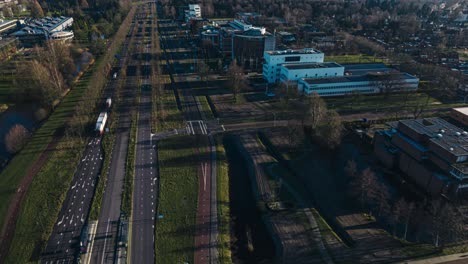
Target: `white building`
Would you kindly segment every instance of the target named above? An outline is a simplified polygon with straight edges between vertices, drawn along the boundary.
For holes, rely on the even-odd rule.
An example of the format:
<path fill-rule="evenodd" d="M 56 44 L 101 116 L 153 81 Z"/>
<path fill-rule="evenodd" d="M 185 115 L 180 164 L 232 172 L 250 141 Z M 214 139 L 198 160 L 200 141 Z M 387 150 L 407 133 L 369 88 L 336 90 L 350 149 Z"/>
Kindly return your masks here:
<path fill-rule="evenodd" d="M 292 64 L 285 64 L 281 65 L 280 70 L 280 82 L 296 82 L 302 78 L 323 78 L 340 76 L 344 76 L 344 68 L 343 66 L 333 62 L 327 62 L 323 63 L 314 63 Z"/>
<path fill-rule="evenodd" d="M 185 18 L 187 22 L 192 18 L 200 18 L 202 17 L 201 13 L 201 9 L 200 5 L 196 4 L 189 4 L 189 6 L 188 10 L 185 10 Z"/>
<path fill-rule="evenodd" d="M 356 92 L 364 94 L 373 94 L 382 92 L 386 85 L 392 85 L 392 91 L 414 91 L 418 89 L 419 79 L 407 73 L 393 73 L 391 76 L 387 74 L 378 75 L 376 74 L 371 74 L 355 76 L 348 76 L 325 78 L 303 78 L 298 80 L 298 91 L 309 95 L 315 92 L 321 97 L 330 96 L 338 96 L 351 94 Z"/>
<path fill-rule="evenodd" d="M 303 49 L 295 50 L 271 51 L 264 51 L 263 77 L 270 83 L 275 83 L 279 81 L 280 77 L 281 65 L 286 64 L 310 63 L 323 62 L 324 60 L 324 53 L 321 52 L 312 48 L 307 48 Z"/>

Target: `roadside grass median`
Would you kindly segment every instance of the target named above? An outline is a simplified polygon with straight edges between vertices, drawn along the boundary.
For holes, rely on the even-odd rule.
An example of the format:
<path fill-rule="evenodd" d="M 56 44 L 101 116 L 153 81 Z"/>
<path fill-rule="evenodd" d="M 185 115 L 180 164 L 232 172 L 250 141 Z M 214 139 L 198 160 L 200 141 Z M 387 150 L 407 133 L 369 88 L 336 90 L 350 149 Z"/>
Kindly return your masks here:
<path fill-rule="evenodd" d="M 201 108 L 202 115 L 208 120 L 213 119 L 215 118 L 208 101 L 207 96 L 196 96 L 197 99 L 200 104 Z"/>
<path fill-rule="evenodd" d="M 217 201 L 219 238 L 218 245 L 219 262 L 225 264 L 232 263 L 232 254 L 230 244 L 230 206 L 229 185 L 228 162 L 221 135 L 216 138 L 217 175 Z"/>
<path fill-rule="evenodd" d="M 182 113 L 178 108 L 175 96 L 173 90 L 162 90 L 159 95 L 153 95 L 153 105 L 156 105 L 153 109 L 153 115 L 155 119 L 155 127 L 157 132 L 172 129 L 180 128 L 184 126 L 184 121 Z"/>
<path fill-rule="evenodd" d="M 159 179 L 159 189 L 158 214 L 155 231 L 156 238 L 155 247 L 156 263 L 193 263 L 196 222 L 196 217 L 198 201 L 198 176 L 197 172 L 200 165 L 198 159 L 195 149 L 197 146 L 197 138 L 192 136 L 179 136 L 166 139 L 158 143 Z"/>
<path fill-rule="evenodd" d="M 122 198 L 121 211 L 125 213 L 128 216 L 130 216 L 132 211 L 132 204 L 133 186 L 135 171 L 136 146 L 137 138 L 138 108 L 137 108 L 131 112 L 131 127 L 130 132 L 128 149 L 126 165 L 126 173 L 124 179 Z"/>

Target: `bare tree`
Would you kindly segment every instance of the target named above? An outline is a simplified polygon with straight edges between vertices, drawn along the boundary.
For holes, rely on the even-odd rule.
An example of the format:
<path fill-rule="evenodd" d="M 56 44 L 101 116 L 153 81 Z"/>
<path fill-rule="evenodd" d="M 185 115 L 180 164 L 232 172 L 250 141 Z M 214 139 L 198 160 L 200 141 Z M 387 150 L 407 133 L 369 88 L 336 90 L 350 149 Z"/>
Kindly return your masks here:
<path fill-rule="evenodd" d="M 409 224 L 413 216 L 415 208 L 415 204 L 413 202 L 407 203 L 405 202 L 402 207 L 401 215 L 404 220 L 404 230 L 403 239 L 406 240 L 408 232 Z"/>
<path fill-rule="evenodd" d="M 352 159 L 350 160 L 348 160 L 344 169 L 345 172 L 347 176 L 353 179 L 356 177 L 357 173 L 357 166 L 356 162 Z"/>
<path fill-rule="evenodd" d="M 387 96 L 391 93 L 392 93 L 399 90 L 400 88 L 401 78 L 399 74 L 400 73 L 386 73 L 380 74 L 374 74 L 370 76 L 373 80 L 372 82 L 375 88 L 376 87 L 379 91 L 379 92 L 384 94 Z"/>
<path fill-rule="evenodd" d="M 23 148 L 27 141 L 30 136 L 30 134 L 27 129 L 23 126 L 19 124 L 14 125 L 5 136 L 5 143 L 7 151 L 13 154 L 17 152 Z"/>
<path fill-rule="evenodd" d="M 308 105 L 309 107 L 308 112 L 307 125 L 310 126 L 313 131 L 317 129 L 319 125 L 326 113 L 327 109 L 325 101 L 316 93 L 312 93 L 308 98 Z"/>
<path fill-rule="evenodd" d="M 329 149 L 334 149 L 341 143 L 342 133 L 342 128 L 341 119 L 338 113 L 334 110 L 327 110 L 324 117 L 323 117 L 322 121 L 317 129 L 317 132 L 315 132 L 323 141 Z"/>
<path fill-rule="evenodd" d="M 362 171 L 360 175 L 354 178 L 354 179 L 351 183 L 350 190 L 352 195 L 356 196 L 362 208 L 365 208 L 369 201 L 371 197 L 375 197 L 374 193 L 376 190 L 378 185 L 376 179 L 374 172 L 370 168 L 366 168 L 366 169 Z M 369 214 L 372 214 L 369 206 Z"/>
<path fill-rule="evenodd" d="M 31 16 L 35 18 L 45 17 L 44 16 L 44 12 L 41 6 L 38 2 L 37 0 L 33 0 L 30 7 L 31 9 Z"/>
<path fill-rule="evenodd" d="M 209 74 L 209 68 L 207 64 L 205 62 L 201 61 L 197 63 L 197 72 L 199 76 L 201 81 L 206 81 Z"/>
<path fill-rule="evenodd" d="M 245 76 L 242 67 L 238 66 L 235 60 L 233 60 L 230 65 L 229 68 L 228 73 L 229 83 L 233 92 L 234 96 L 234 99 L 237 103 L 237 97 L 239 93 L 245 86 Z"/>

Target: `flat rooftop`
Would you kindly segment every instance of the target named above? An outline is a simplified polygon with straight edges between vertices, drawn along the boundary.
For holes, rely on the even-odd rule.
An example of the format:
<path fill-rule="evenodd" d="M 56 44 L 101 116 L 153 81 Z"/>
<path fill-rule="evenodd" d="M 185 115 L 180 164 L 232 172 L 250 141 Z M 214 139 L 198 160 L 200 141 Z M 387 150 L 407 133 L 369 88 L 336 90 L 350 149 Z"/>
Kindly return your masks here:
<path fill-rule="evenodd" d="M 332 84 L 339 83 L 356 82 L 375 81 L 377 76 L 373 76 L 365 74 L 366 75 L 358 75 L 340 76 L 336 77 L 320 78 L 302 78 L 302 80 L 309 84 Z M 398 79 L 403 80 L 416 80 L 417 78 L 409 74 L 405 73 L 397 73 L 398 77 Z M 385 75 L 381 75 L 383 76 L 379 76 L 379 78 L 385 78 Z"/>
<path fill-rule="evenodd" d="M 343 67 L 343 66 L 337 63 L 331 62 L 326 62 L 324 63 L 307 63 L 299 64 L 283 64 L 282 66 L 288 69 L 294 70 L 299 69 L 305 69 L 324 68 L 336 68 Z"/>
<path fill-rule="evenodd" d="M 464 115 L 468 115 L 468 107 L 462 107 L 460 108 L 453 108 L 452 110 L 460 113 Z"/>
<path fill-rule="evenodd" d="M 321 51 L 311 48 L 303 48 L 305 49 L 290 50 L 292 49 L 287 50 L 269 51 L 268 50 L 267 54 L 272 55 L 291 55 L 298 54 L 296 55 L 305 54 L 318 54 L 322 53 Z"/>
<path fill-rule="evenodd" d="M 394 69 L 387 67 L 385 64 L 381 63 L 367 63 L 363 64 L 342 64 L 345 68 L 345 72 L 352 75 L 365 75 L 366 73 L 373 72 L 388 72 L 394 70 Z"/>
<path fill-rule="evenodd" d="M 468 133 L 443 119 L 439 118 L 426 118 L 422 119 L 415 119 L 401 120 L 397 122 L 397 127 L 402 124 L 409 128 L 420 135 L 424 135 L 432 142 L 436 144 L 447 151 L 451 152 L 454 155 L 459 156 L 463 156 L 468 155 Z M 395 126 L 395 122 L 394 124 L 391 126 Z"/>

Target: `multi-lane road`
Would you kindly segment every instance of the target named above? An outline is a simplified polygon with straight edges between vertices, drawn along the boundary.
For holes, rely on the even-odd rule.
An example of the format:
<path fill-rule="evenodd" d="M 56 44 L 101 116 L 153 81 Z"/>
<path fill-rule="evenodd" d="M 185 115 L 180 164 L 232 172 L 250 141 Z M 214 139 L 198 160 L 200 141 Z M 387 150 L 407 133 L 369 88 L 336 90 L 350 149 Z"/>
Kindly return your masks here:
<path fill-rule="evenodd" d="M 85 150 L 81 161 L 73 178 L 71 186 L 67 193 L 66 199 L 63 204 L 60 214 L 47 244 L 46 249 L 41 259 L 41 263 L 74 263 L 80 243 L 80 238 L 83 227 L 86 222 L 94 191 L 98 176 L 101 169 L 102 160 L 101 137 L 95 137 L 89 141 Z"/>
<path fill-rule="evenodd" d="M 135 172 L 133 196 L 131 239 L 131 246 L 130 259 L 131 263 L 154 263 L 155 257 L 155 246 L 154 242 L 155 232 L 154 228 L 155 223 L 156 205 L 158 194 L 158 179 L 156 165 L 157 161 L 156 142 L 152 140 L 151 127 L 151 119 L 152 105 L 151 98 L 152 94 L 150 62 L 144 62 L 142 65 L 139 108 L 137 130 Z M 150 53 L 151 47 L 155 43 L 150 44 L 146 43 L 143 50 L 144 54 Z M 154 9 L 149 9 L 150 13 Z M 153 32 L 148 33 L 153 35 Z"/>
<path fill-rule="evenodd" d="M 115 133 L 115 141 L 113 146 L 107 179 L 100 213 L 94 238 L 90 252 L 90 263 L 115 263 L 116 254 L 115 253 L 119 220 L 121 213 L 121 208 L 123 184 L 126 170 L 126 163 L 128 150 L 130 127 L 131 124 L 130 113 L 137 83 L 135 73 L 130 72 L 126 75 L 124 88 L 122 92 L 122 101 L 116 108 L 116 115 L 118 115 L 118 122 Z M 132 42 L 131 38 L 135 29 L 135 24 L 133 21 L 131 27 L 123 46 L 121 56 L 122 57 L 119 65 L 119 69 L 134 69 L 131 67 L 124 67 L 124 64 L 130 64 L 128 50 Z"/>

